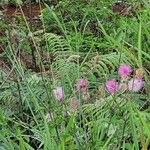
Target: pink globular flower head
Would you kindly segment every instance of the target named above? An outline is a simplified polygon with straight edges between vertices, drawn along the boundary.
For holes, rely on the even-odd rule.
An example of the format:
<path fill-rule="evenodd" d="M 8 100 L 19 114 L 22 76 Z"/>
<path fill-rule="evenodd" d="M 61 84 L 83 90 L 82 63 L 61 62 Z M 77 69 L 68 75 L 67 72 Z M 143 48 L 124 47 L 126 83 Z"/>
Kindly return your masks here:
<path fill-rule="evenodd" d="M 139 92 L 144 86 L 145 83 L 144 82 L 141 78 L 133 78 L 135 79 L 131 79 L 128 83 L 128 87 L 129 91 L 135 92 Z"/>
<path fill-rule="evenodd" d="M 117 81 L 114 79 L 110 80 L 109 79 L 106 83 L 106 90 L 111 94 L 113 94 L 117 91 L 119 86 Z"/>
<path fill-rule="evenodd" d="M 118 73 L 120 77 L 125 78 L 131 75 L 132 71 L 132 69 L 129 65 L 125 64 L 121 64 L 118 70 Z"/>
<path fill-rule="evenodd" d="M 62 87 L 56 87 L 56 89 L 54 89 L 54 95 L 56 99 L 60 101 L 64 99 L 64 91 Z"/>
<path fill-rule="evenodd" d="M 88 80 L 84 79 L 80 79 L 80 81 L 79 79 L 76 85 L 77 90 L 83 92 L 87 92 L 88 88 Z"/>

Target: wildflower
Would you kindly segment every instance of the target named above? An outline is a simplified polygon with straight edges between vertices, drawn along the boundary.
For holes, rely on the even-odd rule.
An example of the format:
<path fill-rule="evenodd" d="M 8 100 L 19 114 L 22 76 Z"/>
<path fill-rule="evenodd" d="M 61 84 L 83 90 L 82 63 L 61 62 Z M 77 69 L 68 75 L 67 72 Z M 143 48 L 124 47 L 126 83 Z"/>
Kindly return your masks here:
<path fill-rule="evenodd" d="M 142 79 L 138 78 L 133 78 L 135 79 L 131 79 L 128 83 L 129 92 L 130 91 L 137 92 L 141 90 L 144 86 L 144 81 Z"/>
<path fill-rule="evenodd" d="M 131 75 L 132 71 L 131 67 L 130 66 L 126 64 L 122 64 L 122 66 L 121 64 L 118 70 L 118 75 L 119 73 L 120 77 L 125 78 Z"/>
<path fill-rule="evenodd" d="M 87 102 L 90 98 L 90 95 L 88 91 L 84 92 L 82 94 L 82 99 Z"/>
<path fill-rule="evenodd" d="M 119 91 L 123 93 L 128 89 L 128 87 L 127 83 L 120 83 L 119 86 Z"/>
<path fill-rule="evenodd" d="M 105 97 L 105 85 L 100 85 L 98 89 L 98 96 L 101 98 Z"/>
<path fill-rule="evenodd" d="M 57 100 L 59 100 L 59 101 L 64 99 L 64 91 L 62 87 L 56 87 L 56 89 L 54 91 L 54 95 Z"/>
<path fill-rule="evenodd" d="M 110 94 L 114 94 L 118 89 L 118 82 L 114 79 L 110 80 L 109 79 L 106 83 L 106 89 Z"/>
<path fill-rule="evenodd" d="M 141 80 L 144 76 L 144 69 L 143 68 L 139 68 L 137 69 L 136 70 L 135 77 L 137 78 L 141 78 Z"/>
<path fill-rule="evenodd" d="M 86 92 L 88 88 L 88 81 L 85 79 L 81 79 L 77 82 L 76 86 L 77 90 L 82 92 Z"/>
<path fill-rule="evenodd" d="M 74 97 L 72 98 L 71 99 L 69 106 L 71 112 L 75 112 L 77 109 L 79 105 L 78 100 Z"/>

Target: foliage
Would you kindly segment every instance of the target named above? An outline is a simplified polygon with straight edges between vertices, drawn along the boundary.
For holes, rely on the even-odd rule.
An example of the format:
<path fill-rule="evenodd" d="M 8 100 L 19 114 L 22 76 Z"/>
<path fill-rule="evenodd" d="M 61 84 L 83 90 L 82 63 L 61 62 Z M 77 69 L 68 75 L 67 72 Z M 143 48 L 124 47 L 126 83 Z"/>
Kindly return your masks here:
<path fill-rule="evenodd" d="M 72 150 L 114 150 L 118 149 L 129 150 L 133 149 L 138 150 L 142 149 L 145 150 L 149 149 L 150 143 L 150 121 L 149 112 L 150 104 L 149 100 L 150 96 L 149 92 L 150 82 L 149 61 L 150 63 L 149 44 L 149 17 L 150 11 L 148 6 L 150 5 L 147 1 L 142 1 L 142 7 L 135 9 L 135 15 L 129 17 L 115 14 L 110 7 L 116 3 L 112 0 L 106 1 L 91 0 L 87 2 L 86 0 L 69 1 L 68 0 L 59 1 L 55 7 L 47 3 L 41 13 L 40 18 L 42 25 L 40 29 L 32 26 L 24 16 L 16 18 L 14 22 L 4 20 L 0 23 L 1 29 L 5 31 L 4 36 L 2 39 L 3 51 L 0 51 L 0 141 L 0 149 L 5 150 L 31 150 L 35 149 L 42 150 L 53 150 L 58 149 L 63 150 L 67 149 Z M 130 79 L 123 80 L 118 76 L 117 71 L 120 64 L 127 64 L 133 67 L 134 73 L 137 68 L 143 68 L 145 84 L 143 89 L 137 93 L 127 90 L 110 95 L 106 90 L 105 83 L 110 79 L 115 79 L 119 82 L 125 82 Z M 83 88 L 87 88 L 84 93 L 76 88 L 78 81 L 83 78 L 88 79 L 88 84 Z M 65 94 L 64 99 L 58 100 L 54 93 L 57 87 L 61 87 Z M 125 3 L 131 6 L 138 3 L 131 0 Z M 134 78 L 135 74 L 133 73 L 130 78 Z"/>

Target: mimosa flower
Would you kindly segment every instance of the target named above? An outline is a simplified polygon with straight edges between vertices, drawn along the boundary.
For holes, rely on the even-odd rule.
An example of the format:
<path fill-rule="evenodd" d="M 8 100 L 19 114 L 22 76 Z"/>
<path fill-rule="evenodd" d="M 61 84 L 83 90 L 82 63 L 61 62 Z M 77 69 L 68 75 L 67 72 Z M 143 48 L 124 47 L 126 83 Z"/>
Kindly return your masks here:
<path fill-rule="evenodd" d="M 113 94 L 117 91 L 119 86 L 117 81 L 114 79 L 110 80 L 109 79 L 106 83 L 106 90 L 111 94 Z"/>
<path fill-rule="evenodd" d="M 88 88 L 88 81 L 85 79 L 81 79 L 77 82 L 76 86 L 77 90 L 82 92 L 86 92 Z"/>
<path fill-rule="evenodd" d="M 118 70 L 118 73 L 120 77 L 125 78 L 131 75 L 132 71 L 131 67 L 130 66 L 126 64 L 122 64 L 122 66 L 121 64 Z"/>
<path fill-rule="evenodd" d="M 135 79 L 131 79 L 128 83 L 128 87 L 129 91 L 138 92 L 144 87 L 144 81 L 142 79 L 138 78 L 133 78 Z"/>
<path fill-rule="evenodd" d="M 56 89 L 54 91 L 54 95 L 57 100 L 59 100 L 59 101 L 64 99 L 64 91 L 62 87 L 56 87 Z"/>

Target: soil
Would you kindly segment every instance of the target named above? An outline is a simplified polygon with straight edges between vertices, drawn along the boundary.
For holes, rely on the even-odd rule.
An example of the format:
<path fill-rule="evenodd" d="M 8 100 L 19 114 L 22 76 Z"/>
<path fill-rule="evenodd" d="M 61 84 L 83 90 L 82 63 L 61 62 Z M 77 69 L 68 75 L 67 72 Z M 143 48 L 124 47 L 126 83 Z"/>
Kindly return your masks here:
<path fill-rule="evenodd" d="M 111 8 L 113 12 L 114 13 L 115 13 L 121 16 L 127 17 L 131 17 L 136 16 L 136 13 L 138 9 L 142 7 L 142 4 L 137 2 L 137 3 L 130 4 L 122 1 L 118 2 L 117 2 L 113 4 Z"/>
<path fill-rule="evenodd" d="M 10 5 L 6 5 L 2 7 L 0 7 L 0 11 L 4 12 L 3 13 L 3 19 L 10 21 L 12 19 L 18 16 L 22 16 L 24 15 L 31 25 L 36 27 L 40 29 L 42 24 L 39 18 L 40 13 L 43 8 L 44 10 L 44 6 L 36 3 L 29 5 L 25 5 L 21 6 L 21 8 L 18 6 Z M 22 63 L 26 66 L 27 69 L 32 69 L 34 71 L 38 69 L 32 66 L 34 66 L 34 61 L 31 54 L 21 54 L 21 59 Z M 9 63 L 5 64 L 5 61 L 2 60 L 7 58 L 0 57 L 0 61 L 1 59 L 0 68 L 4 70 L 6 65 Z M 6 32 L 1 30 L 0 33 L 0 38 L 4 37 Z M 4 47 L 0 42 L 0 54 L 4 51 Z"/>
<path fill-rule="evenodd" d="M 18 6 L 10 5 L 2 6 L 4 7 L 0 9 L 3 11 L 5 17 L 11 18 L 12 17 L 18 16 L 22 16 L 24 14 L 24 15 L 29 18 L 33 17 L 32 18 L 36 17 L 40 14 L 41 10 L 45 7 L 42 5 L 41 5 L 34 3 L 36 4 L 26 5 L 21 6 L 21 8 Z M 22 10 L 23 12 L 23 13 L 22 15 Z"/>

